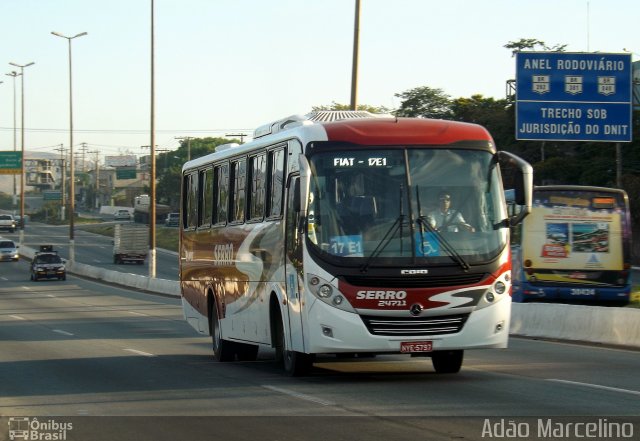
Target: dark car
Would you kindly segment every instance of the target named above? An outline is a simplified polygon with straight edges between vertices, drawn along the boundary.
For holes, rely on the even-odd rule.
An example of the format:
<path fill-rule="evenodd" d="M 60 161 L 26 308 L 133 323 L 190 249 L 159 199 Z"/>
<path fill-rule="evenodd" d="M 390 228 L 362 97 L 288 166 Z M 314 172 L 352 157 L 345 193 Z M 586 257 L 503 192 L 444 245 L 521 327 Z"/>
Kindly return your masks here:
<path fill-rule="evenodd" d="M 60 257 L 56 251 L 45 251 L 41 252 L 36 252 L 31 264 L 31 280 L 36 281 L 40 279 L 51 279 L 66 280 L 66 274 L 65 261 Z"/>

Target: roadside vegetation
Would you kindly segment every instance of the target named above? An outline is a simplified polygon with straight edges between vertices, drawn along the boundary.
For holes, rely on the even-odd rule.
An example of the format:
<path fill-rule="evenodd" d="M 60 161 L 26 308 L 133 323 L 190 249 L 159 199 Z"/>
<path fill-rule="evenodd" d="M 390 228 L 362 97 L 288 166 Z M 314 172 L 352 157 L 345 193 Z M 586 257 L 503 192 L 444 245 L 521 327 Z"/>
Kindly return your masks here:
<path fill-rule="evenodd" d="M 177 228 L 170 228 L 162 226 L 156 226 L 156 247 L 171 251 L 178 252 L 178 243 L 179 237 Z M 105 236 L 112 237 L 114 236 L 114 224 L 95 223 L 91 224 L 85 224 L 78 226 L 78 229 Z"/>

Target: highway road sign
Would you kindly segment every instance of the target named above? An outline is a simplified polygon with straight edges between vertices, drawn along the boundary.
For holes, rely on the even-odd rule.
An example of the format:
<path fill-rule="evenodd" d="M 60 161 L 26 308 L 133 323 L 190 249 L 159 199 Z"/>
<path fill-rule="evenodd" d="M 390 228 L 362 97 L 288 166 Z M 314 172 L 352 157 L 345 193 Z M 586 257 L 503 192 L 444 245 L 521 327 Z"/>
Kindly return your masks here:
<path fill-rule="evenodd" d="M 630 54 L 543 52 L 517 52 L 516 57 L 516 139 L 525 140 L 632 142 L 632 71 Z"/>
<path fill-rule="evenodd" d="M 0 174 L 21 174 L 22 168 L 22 153 L 15 151 L 0 151 Z"/>

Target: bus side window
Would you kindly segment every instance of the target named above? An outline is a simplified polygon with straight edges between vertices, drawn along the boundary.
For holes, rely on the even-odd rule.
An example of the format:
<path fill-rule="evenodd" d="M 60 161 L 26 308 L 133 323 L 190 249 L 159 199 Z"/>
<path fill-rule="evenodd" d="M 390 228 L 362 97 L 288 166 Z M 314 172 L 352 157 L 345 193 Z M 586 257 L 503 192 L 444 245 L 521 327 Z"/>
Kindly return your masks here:
<path fill-rule="evenodd" d="M 282 213 L 282 203 L 284 188 L 283 182 L 284 182 L 285 153 L 284 149 L 279 149 L 269 152 L 269 158 L 270 173 L 269 190 L 267 191 L 268 199 L 268 208 L 267 217 L 279 217 Z"/>
<path fill-rule="evenodd" d="M 212 224 L 213 204 L 214 199 L 213 194 L 213 171 L 211 168 L 207 168 L 203 173 L 202 181 L 203 188 L 201 202 L 201 226 L 209 226 Z"/>
<path fill-rule="evenodd" d="M 266 154 L 261 154 L 250 158 L 250 181 L 251 183 L 249 203 L 249 214 L 248 218 L 251 220 L 260 220 L 264 217 L 265 209 L 266 165 Z"/>
<path fill-rule="evenodd" d="M 214 167 L 214 175 L 215 189 L 214 193 L 215 199 L 214 207 L 215 211 L 213 219 L 215 225 L 224 225 L 227 221 L 229 201 L 229 167 L 227 163 Z"/>
<path fill-rule="evenodd" d="M 198 172 L 193 172 L 188 175 L 187 202 L 186 221 L 187 219 L 186 228 L 192 229 L 197 227 L 198 219 Z"/>
<path fill-rule="evenodd" d="M 245 216 L 246 194 L 246 159 L 243 159 L 232 162 L 232 176 L 231 180 L 233 184 L 232 191 L 232 197 L 231 222 L 240 223 L 244 222 Z"/>

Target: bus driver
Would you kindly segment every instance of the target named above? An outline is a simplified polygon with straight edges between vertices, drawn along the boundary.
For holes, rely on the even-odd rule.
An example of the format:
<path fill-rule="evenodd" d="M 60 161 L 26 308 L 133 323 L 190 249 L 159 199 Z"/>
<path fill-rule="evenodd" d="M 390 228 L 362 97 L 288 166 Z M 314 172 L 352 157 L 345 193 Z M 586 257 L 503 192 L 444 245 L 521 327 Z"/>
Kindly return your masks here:
<path fill-rule="evenodd" d="M 458 232 L 461 227 L 471 232 L 475 232 L 475 228 L 468 224 L 464 219 L 460 211 L 451 209 L 451 195 L 447 192 L 441 192 L 439 195 L 439 209 L 433 212 L 427 216 L 427 221 L 431 227 L 439 231 Z"/>

